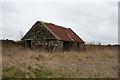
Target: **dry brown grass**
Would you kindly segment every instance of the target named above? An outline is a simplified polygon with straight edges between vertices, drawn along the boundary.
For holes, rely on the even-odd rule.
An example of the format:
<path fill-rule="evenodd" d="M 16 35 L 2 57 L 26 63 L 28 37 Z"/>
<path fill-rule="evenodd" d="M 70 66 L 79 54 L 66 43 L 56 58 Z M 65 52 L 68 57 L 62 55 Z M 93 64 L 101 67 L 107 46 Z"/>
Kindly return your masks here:
<path fill-rule="evenodd" d="M 25 49 L 21 46 L 17 45 L 5 45 L 7 44 L 3 45 L 2 53 L 3 53 L 2 57 L 3 61 L 3 68 L 10 67 L 10 66 L 14 66 L 17 68 L 13 71 L 15 72 L 19 70 L 21 70 L 25 72 L 29 72 L 31 75 L 30 77 L 36 78 L 37 76 L 31 71 L 27 69 L 29 67 L 33 69 L 37 68 L 41 66 L 42 67 L 42 71 L 49 71 L 55 73 L 52 75 L 43 76 L 45 77 L 60 78 L 58 77 L 67 78 L 97 78 L 117 78 L 118 76 L 118 50 L 116 46 L 86 46 L 86 49 L 81 51 L 77 51 L 61 52 L 50 53 L 48 52 L 40 52 L 30 51 L 29 49 Z M 3 71 L 3 76 L 6 75 L 10 75 Z M 20 75 L 16 77 L 21 77 L 21 75 Z M 28 75 L 27 78 L 29 77 Z"/>

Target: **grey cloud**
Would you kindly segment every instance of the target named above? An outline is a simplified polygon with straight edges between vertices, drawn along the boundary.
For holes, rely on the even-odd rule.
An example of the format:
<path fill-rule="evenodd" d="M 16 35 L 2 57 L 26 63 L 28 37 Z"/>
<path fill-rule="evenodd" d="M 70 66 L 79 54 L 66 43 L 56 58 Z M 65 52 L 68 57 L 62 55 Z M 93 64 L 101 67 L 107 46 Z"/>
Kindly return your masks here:
<path fill-rule="evenodd" d="M 102 42 L 103 44 L 114 43 L 112 44 L 117 43 L 117 37 L 118 33 L 117 32 L 118 28 L 117 21 L 117 3 L 87 3 L 83 2 L 75 3 L 76 2 L 71 3 L 67 3 L 63 2 L 59 3 L 55 2 L 47 2 L 42 3 L 5 3 L 2 5 L 3 19 L 3 31 L 4 35 L 7 35 L 7 38 L 12 38 L 19 39 L 19 34 L 20 30 L 25 34 L 31 27 L 36 21 L 41 20 L 39 21 L 44 21 L 54 23 L 65 27 L 69 27 L 73 29 L 81 38 L 87 42 L 96 41 Z"/>
<path fill-rule="evenodd" d="M 63 11 L 67 10 L 68 11 L 64 13 L 60 16 L 59 14 L 59 19 L 60 19 L 64 20 L 63 19 L 67 22 L 69 23 L 67 24 L 72 26 L 71 27 L 75 29 L 75 31 L 79 34 L 82 30 L 82 33 L 87 34 L 86 36 L 90 36 L 93 41 L 97 40 L 103 42 L 104 44 L 104 40 L 108 40 L 108 44 L 110 40 L 112 40 L 114 44 L 115 41 L 117 44 L 118 36 L 117 38 L 118 33 L 117 32 L 118 28 L 117 21 L 118 20 L 117 17 L 117 3 L 116 6 L 112 6 L 108 4 L 87 4 L 83 5 L 82 3 L 82 6 L 80 5 L 81 3 L 77 3 L 74 5 L 70 4 L 72 5 L 69 7 L 64 6 Z M 85 36 L 81 36 L 86 40 L 89 41 L 89 38 L 86 38 Z M 73 27 L 71 24 L 74 24 Z M 58 13 L 60 12 L 59 10 Z M 78 30 L 79 28 L 79 32 Z"/>

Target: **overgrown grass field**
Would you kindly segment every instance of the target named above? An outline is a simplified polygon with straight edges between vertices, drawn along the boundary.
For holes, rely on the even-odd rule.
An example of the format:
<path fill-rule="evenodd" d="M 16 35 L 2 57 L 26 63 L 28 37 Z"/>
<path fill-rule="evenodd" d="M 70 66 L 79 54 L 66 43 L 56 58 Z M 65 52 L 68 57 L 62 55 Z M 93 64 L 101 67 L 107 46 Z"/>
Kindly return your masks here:
<path fill-rule="evenodd" d="M 28 49 L 24 49 L 22 46 L 10 44 L 4 44 L 3 42 L 2 51 L 2 67 L 3 65 L 2 76 L 4 78 L 118 78 L 118 50 L 117 46 L 103 46 L 87 45 L 85 50 L 76 51 L 60 52 L 56 52 L 52 53 L 48 52 L 41 52 L 31 51 Z"/>

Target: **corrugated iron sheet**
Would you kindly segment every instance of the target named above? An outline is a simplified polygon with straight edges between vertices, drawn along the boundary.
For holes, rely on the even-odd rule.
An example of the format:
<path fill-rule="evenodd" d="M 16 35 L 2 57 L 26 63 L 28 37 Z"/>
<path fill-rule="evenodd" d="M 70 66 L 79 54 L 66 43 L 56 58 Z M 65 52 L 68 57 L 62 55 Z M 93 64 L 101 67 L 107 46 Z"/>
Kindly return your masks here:
<path fill-rule="evenodd" d="M 73 41 L 71 42 L 75 41 L 80 42 L 84 42 L 78 35 L 69 28 L 66 28 L 59 26 L 49 23 L 45 23 L 46 26 L 50 28 L 48 29 L 52 29 L 50 30 L 53 31 L 61 40 L 66 41 Z M 69 37 L 69 35 L 70 35 L 70 36 Z M 72 37 L 72 38 L 71 39 L 71 37 Z"/>

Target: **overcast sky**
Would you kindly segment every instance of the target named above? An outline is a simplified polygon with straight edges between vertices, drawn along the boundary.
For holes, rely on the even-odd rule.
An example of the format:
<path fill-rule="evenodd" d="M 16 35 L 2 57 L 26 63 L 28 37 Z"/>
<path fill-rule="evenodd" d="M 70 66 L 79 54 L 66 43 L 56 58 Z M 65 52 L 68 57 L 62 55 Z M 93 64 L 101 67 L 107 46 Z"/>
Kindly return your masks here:
<path fill-rule="evenodd" d="M 118 43 L 118 3 L 116 2 L 78 2 L 80 1 L 74 2 L 76 1 L 68 2 L 59 2 L 55 1 L 53 2 L 48 1 L 44 2 L 8 2 L 0 3 L 1 6 L 0 7 L 2 10 L 2 14 L 0 12 L 0 17 L 2 16 L 2 33 L 0 29 L 0 38 L 4 39 L 9 38 L 7 39 L 20 40 L 21 31 L 23 35 L 29 30 L 36 21 L 42 21 L 50 23 L 54 23 L 54 24 L 69 28 L 70 28 L 80 36 L 84 41 L 88 43 L 93 42 L 99 42 L 103 44 L 114 44 Z"/>

